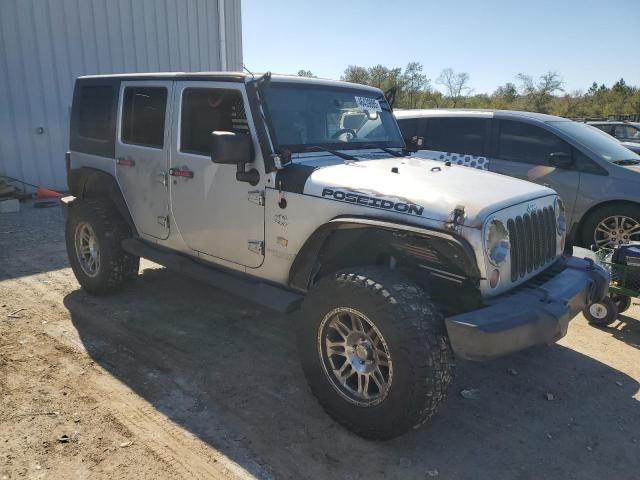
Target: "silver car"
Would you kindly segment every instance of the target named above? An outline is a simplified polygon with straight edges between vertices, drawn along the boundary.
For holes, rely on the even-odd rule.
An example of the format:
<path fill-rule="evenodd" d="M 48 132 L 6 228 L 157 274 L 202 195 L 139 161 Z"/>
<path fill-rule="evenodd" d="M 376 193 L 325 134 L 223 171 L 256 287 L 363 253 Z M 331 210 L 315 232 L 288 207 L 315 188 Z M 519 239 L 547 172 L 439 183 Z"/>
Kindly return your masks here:
<path fill-rule="evenodd" d="M 395 112 L 406 143 L 420 156 L 486 170 L 535 182 L 555 189 L 563 199 L 567 210 L 570 229 L 569 240 L 576 245 L 606 247 L 640 240 L 640 156 L 626 148 L 615 139 L 586 124 L 548 115 L 517 111 L 440 109 L 436 110 L 399 110 Z"/>

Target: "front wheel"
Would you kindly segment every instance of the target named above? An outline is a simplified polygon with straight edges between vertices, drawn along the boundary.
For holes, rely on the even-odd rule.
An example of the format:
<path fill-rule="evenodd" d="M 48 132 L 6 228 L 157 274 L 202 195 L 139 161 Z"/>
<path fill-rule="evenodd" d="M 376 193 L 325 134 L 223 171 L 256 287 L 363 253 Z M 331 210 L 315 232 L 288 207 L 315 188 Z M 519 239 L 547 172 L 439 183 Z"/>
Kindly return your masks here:
<path fill-rule="evenodd" d="M 607 326 L 612 324 L 616 319 L 618 315 L 618 309 L 615 302 L 608 296 L 600 302 L 590 304 L 583 312 L 590 324 L 598 326 Z"/>
<path fill-rule="evenodd" d="M 298 335 L 302 366 L 310 387 L 327 413 L 346 428 L 363 437 L 377 440 L 393 438 L 421 425 L 433 415 L 445 397 L 454 375 L 454 360 L 444 325 L 444 320 L 424 290 L 395 272 L 377 268 L 361 268 L 335 273 L 323 279 L 312 289 L 303 303 L 300 313 Z"/>
<path fill-rule="evenodd" d="M 618 245 L 627 244 L 640 241 L 640 207 L 634 205 L 621 203 L 615 203 L 600 207 L 591 213 L 585 221 L 582 230 L 582 237 L 580 240 L 582 247 L 589 248 L 594 244 L 598 249 L 605 248 L 614 248 Z"/>

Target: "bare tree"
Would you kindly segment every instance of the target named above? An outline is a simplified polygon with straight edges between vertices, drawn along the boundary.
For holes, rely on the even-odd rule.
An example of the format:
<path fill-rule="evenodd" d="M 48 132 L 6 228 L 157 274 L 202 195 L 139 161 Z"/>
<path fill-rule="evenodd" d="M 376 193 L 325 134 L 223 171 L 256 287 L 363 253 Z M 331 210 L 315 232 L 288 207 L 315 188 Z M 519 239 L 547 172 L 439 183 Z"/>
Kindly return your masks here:
<path fill-rule="evenodd" d="M 472 89 L 467 85 L 470 79 L 470 75 L 466 72 L 457 73 L 451 68 L 446 68 L 441 73 L 435 82 L 445 87 L 447 96 L 453 103 L 453 107 L 456 107 L 459 101 L 464 97 L 471 92 Z"/>
<path fill-rule="evenodd" d="M 549 109 L 549 105 L 555 93 L 564 91 L 563 87 L 564 83 L 561 77 L 557 72 L 550 71 L 539 77 L 538 82 L 534 82 L 533 77 L 527 74 L 519 73 L 516 77 L 520 84 L 520 88 L 522 95 L 526 98 L 525 109 L 548 114 Z"/>

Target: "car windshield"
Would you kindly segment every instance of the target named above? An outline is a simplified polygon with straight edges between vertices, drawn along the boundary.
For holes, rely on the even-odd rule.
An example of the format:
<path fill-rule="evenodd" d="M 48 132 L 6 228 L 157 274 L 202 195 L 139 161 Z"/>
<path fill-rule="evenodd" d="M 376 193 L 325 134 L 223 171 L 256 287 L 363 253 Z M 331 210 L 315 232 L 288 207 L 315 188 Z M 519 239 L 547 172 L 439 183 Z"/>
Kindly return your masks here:
<path fill-rule="evenodd" d="M 604 160 L 614 163 L 631 160 L 640 162 L 640 156 L 625 147 L 617 140 L 600 130 L 586 124 L 572 121 L 551 121 L 546 123 L 552 128 L 568 136 L 594 153 Z"/>
<path fill-rule="evenodd" d="M 266 113 L 275 143 L 280 151 L 303 152 L 321 148 L 339 150 L 379 147 L 404 148 L 404 142 L 390 108 L 384 96 L 372 90 L 290 82 L 282 82 L 272 81 L 263 92 Z"/>

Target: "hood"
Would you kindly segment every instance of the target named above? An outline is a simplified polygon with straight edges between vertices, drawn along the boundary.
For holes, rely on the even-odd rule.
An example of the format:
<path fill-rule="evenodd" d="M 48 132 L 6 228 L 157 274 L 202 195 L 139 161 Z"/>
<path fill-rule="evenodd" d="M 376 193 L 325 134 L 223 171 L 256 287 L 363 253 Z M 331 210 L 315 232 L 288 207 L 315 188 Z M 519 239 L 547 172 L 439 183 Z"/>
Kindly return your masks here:
<path fill-rule="evenodd" d="M 447 166 L 442 162 L 414 157 L 399 158 L 389 157 L 349 162 L 336 159 L 334 164 L 325 157 L 317 159 L 305 159 L 298 162 L 315 168 L 305 183 L 304 194 L 353 203 L 378 209 L 383 208 L 407 215 L 443 222 L 451 221 L 454 208 L 465 207 L 465 226 L 480 228 L 487 216 L 504 208 L 549 195 L 556 195 L 554 190 L 529 182 L 481 170 L 455 165 Z"/>

